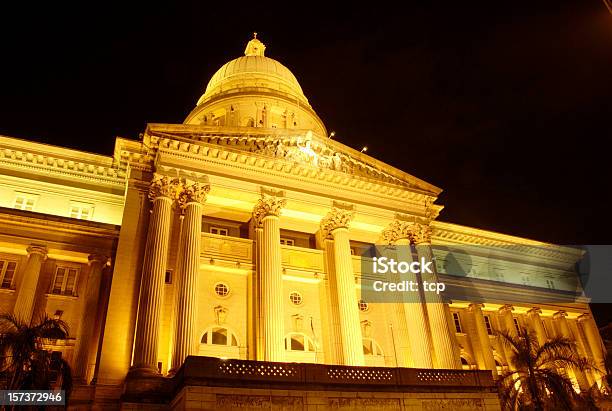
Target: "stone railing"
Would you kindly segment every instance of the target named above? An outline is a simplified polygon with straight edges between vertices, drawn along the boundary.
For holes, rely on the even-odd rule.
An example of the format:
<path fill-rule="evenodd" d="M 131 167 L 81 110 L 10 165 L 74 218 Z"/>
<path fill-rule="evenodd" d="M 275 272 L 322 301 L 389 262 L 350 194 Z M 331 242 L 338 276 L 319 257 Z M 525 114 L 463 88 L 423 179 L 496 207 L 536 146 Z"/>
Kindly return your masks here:
<path fill-rule="evenodd" d="M 187 358 L 183 366 L 174 378 L 177 386 L 206 384 L 211 385 L 217 383 L 224 386 L 237 384 L 241 386 L 264 383 L 269 385 L 298 384 L 304 389 L 322 389 L 321 386 L 335 386 L 333 390 L 350 390 L 354 387 L 368 386 L 367 390 L 379 391 L 378 390 L 401 389 L 405 387 L 421 387 L 429 389 L 436 387 L 453 388 L 469 391 L 494 390 L 494 384 L 491 372 L 484 370 L 453 370 L 429 369 L 373 367 L 359 367 L 332 365 L 296 363 L 278 363 L 244 360 L 222 360 L 217 358 L 192 356 Z"/>
<path fill-rule="evenodd" d="M 330 391 L 334 393 L 352 392 L 435 393 L 473 393 L 478 395 L 497 392 L 490 370 L 454 370 L 347 366 L 299 363 L 281 363 L 233 359 L 225 360 L 218 358 L 199 356 L 189 356 L 175 375 L 171 377 L 127 375 L 122 402 L 148 402 L 169 403 L 186 387 L 228 387 L 244 389 L 291 390 L 302 393 L 310 391 Z"/>
<path fill-rule="evenodd" d="M 230 260 L 238 260 L 251 263 L 253 259 L 253 240 L 226 236 L 220 236 L 204 233 L 202 235 L 201 252 L 205 257 L 222 258 Z"/>

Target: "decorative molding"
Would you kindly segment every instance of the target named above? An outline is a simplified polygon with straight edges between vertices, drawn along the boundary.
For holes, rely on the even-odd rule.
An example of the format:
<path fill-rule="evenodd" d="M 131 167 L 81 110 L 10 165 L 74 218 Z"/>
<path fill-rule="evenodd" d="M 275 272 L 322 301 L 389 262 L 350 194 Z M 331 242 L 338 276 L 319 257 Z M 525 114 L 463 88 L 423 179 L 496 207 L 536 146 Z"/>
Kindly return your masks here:
<path fill-rule="evenodd" d="M 283 207 L 285 207 L 287 200 L 284 198 L 263 193 L 262 193 L 260 198 L 254 207 L 253 214 L 253 220 L 256 227 L 260 227 L 262 223 L 264 218 L 268 216 L 280 216 Z"/>
<path fill-rule="evenodd" d="M 126 172 L 113 165 L 109 165 L 101 163 L 96 163 L 85 160 L 80 160 L 77 156 L 82 153 L 75 151 L 74 157 L 58 153 L 58 155 L 52 155 L 27 148 L 32 143 L 20 141 L 23 146 L 18 148 L 2 144 L 0 147 L 0 164 L 13 169 L 23 169 L 29 172 L 36 172 L 43 173 L 47 175 L 55 175 L 64 178 L 75 178 L 81 180 L 88 180 L 97 184 L 114 185 L 125 185 Z M 108 162 L 112 164 L 112 158 L 108 157 Z M 6 139 L 10 145 L 12 139 Z"/>
<path fill-rule="evenodd" d="M 348 228 L 350 224 L 354 217 L 355 212 L 352 210 L 342 209 L 335 206 L 328 213 L 321 221 L 320 225 L 322 233 L 324 238 L 328 237 L 331 233 L 333 231 L 339 228 Z"/>
<path fill-rule="evenodd" d="M 226 321 L 228 310 L 227 308 L 221 305 L 217 305 L 219 306 L 214 307 L 215 318 L 217 325 L 221 325 L 226 323 Z"/>

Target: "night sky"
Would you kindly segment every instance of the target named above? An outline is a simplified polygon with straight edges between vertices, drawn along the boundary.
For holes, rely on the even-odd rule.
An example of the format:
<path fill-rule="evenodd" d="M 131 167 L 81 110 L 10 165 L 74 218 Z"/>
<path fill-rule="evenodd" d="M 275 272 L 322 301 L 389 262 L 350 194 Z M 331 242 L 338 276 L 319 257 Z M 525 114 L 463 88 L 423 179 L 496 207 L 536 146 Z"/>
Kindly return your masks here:
<path fill-rule="evenodd" d="M 176 3 L 128 8 L 100 3 L 95 8 L 53 3 L 39 7 L 26 2 L 21 9 L 0 10 L 0 82 L 0 134 L 111 155 L 115 136 L 137 138 L 148 122 L 181 123 L 195 104 L 213 73 L 224 63 L 241 55 L 254 30 L 267 47 L 266 55 L 280 61 L 294 72 L 312 105 L 330 131 L 336 130 L 336 139 L 358 150 L 367 144 L 369 154 L 444 189 L 438 203 L 446 206 L 439 219 L 560 244 L 610 244 L 610 151 L 605 147 L 612 135 L 612 17 L 601 0 L 523 1 L 498 3 L 442 2 L 426 5 L 415 2 L 398 8 L 381 2 L 358 6 L 319 6 L 310 3 L 228 2 L 212 7 L 210 2 Z"/>

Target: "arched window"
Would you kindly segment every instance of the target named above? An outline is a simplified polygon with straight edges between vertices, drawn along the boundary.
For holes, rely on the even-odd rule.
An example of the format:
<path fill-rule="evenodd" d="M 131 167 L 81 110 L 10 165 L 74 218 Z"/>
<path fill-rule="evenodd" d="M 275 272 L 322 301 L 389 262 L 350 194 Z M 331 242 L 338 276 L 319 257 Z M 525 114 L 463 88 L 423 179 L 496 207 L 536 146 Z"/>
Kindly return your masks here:
<path fill-rule="evenodd" d="M 362 343 L 363 341 L 363 349 L 364 355 L 368 356 L 382 356 L 384 355 L 383 351 L 381 347 L 374 339 L 370 338 L 363 338 Z"/>
<path fill-rule="evenodd" d="M 476 366 L 471 356 L 463 350 L 461 350 L 460 358 L 462 367 L 462 369 L 467 370 L 471 370 L 476 369 Z"/>
<path fill-rule="evenodd" d="M 315 345 L 313 341 L 310 337 L 305 334 L 301 333 L 289 333 L 285 338 L 285 349 L 288 351 L 315 352 Z"/>
<path fill-rule="evenodd" d="M 232 331 L 225 327 L 219 326 L 214 326 L 207 329 L 204 333 L 201 340 L 202 344 L 212 345 L 229 346 L 238 347 L 238 340 L 236 336 Z"/>

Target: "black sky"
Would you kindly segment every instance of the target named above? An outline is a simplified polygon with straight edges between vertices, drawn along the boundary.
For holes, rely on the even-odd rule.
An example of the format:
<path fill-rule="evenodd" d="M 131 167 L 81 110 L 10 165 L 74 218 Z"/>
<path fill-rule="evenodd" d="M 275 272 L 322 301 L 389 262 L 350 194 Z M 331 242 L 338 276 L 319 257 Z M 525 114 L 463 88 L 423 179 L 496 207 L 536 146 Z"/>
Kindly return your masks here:
<path fill-rule="evenodd" d="M 367 144 L 369 154 L 445 189 L 438 202 L 447 206 L 439 219 L 561 244 L 610 244 L 610 152 L 606 145 L 612 136 L 612 18 L 600 0 L 573 1 L 459 2 L 413 2 L 403 6 L 370 2 L 365 6 L 316 5 L 307 3 L 227 2 L 213 6 L 210 2 L 174 3 L 140 6 L 111 6 L 106 3 L 78 7 L 57 2 L 43 6 L 28 4 L 0 12 L 0 134 L 111 155 L 115 136 L 136 138 L 148 122 L 181 123 L 194 105 L 214 71 L 225 62 L 241 55 L 253 30 L 267 46 L 266 55 L 281 61 L 294 72 L 315 110 L 340 141 L 357 149 Z"/>

